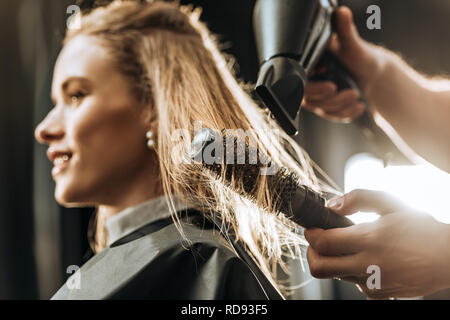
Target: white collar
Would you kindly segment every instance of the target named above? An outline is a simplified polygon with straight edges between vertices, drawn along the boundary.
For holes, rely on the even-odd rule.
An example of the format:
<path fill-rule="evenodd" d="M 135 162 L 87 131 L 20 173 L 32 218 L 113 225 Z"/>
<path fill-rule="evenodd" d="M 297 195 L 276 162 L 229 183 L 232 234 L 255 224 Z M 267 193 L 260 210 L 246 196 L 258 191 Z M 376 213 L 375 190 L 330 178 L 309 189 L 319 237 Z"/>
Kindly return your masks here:
<path fill-rule="evenodd" d="M 128 208 L 111 217 L 106 220 L 106 227 L 108 234 L 108 245 L 150 223 L 158 220 L 170 217 L 173 211 L 171 211 L 166 202 L 164 194 L 161 196 L 157 197 Z M 176 212 L 191 207 L 188 203 L 182 201 L 174 195 L 172 195 Z"/>

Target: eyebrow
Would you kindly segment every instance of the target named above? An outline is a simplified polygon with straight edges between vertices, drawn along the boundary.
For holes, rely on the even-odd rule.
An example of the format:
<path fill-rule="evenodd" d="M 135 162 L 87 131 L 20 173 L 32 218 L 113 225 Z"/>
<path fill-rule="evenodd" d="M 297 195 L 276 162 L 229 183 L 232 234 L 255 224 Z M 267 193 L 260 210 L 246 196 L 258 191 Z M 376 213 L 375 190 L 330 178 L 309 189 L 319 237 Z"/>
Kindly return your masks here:
<path fill-rule="evenodd" d="M 82 82 L 89 85 L 91 84 L 91 81 L 88 79 L 84 77 L 79 77 L 73 76 L 75 77 L 70 77 L 64 81 L 61 85 L 62 91 L 66 91 L 68 86 L 71 82 L 77 81 Z M 52 91 L 51 95 L 51 99 L 54 104 L 56 104 L 56 99 Z"/>

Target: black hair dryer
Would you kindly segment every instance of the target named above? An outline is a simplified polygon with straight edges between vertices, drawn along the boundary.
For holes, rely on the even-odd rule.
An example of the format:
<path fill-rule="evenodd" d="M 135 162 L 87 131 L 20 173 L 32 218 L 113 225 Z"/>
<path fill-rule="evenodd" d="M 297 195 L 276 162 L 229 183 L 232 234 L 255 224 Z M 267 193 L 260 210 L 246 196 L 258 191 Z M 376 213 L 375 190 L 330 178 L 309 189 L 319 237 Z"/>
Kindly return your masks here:
<path fill-rule="evenodd" d="M 340 90 L 347 88 L 354 88 L 361 93 L 352 76 L 340 62 L 327 49 L 333 31 L 332 22 L 333 15 L 338 6 L 336 0 L 257 0 L 255 5 L 253 21 L 260 66 L 255 92 L 277 120 L 281 127 L 290 135 L 296 135 L 299 130 L 299 116 L 306 82 L 314 70 L 314 76 L 311 80 L 329 80 L 334 82 Z M 395 160 L 404 163 L 409 161 L 398 150 L 388 137 L 376 124 L 365 101 L 361 98 L 367 106 L 365 112 L 353 122 L 361 127 L 364 135 L 376 145 L 379 155 L 386 163 Z"/>

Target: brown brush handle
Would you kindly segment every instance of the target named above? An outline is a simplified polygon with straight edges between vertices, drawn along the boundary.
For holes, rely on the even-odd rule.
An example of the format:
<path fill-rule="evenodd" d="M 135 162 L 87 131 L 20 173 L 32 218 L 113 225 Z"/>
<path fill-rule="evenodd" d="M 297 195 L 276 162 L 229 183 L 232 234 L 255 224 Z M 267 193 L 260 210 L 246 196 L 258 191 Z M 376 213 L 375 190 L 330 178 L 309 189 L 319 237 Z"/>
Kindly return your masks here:
<path fill-rule="evenodd" d="M 296 223 L 305 228 L 319 228 L 326 229 L 347 227 L 353 225 L 352 221 L 346 217 L 337 214 L 325 206 L 325 200 L 318 194 L 308 188 L 299 186 L 294 195 L 289 203 L 284 203 L 285 208 L 283 210 L 289 217 L 292 220 Z"/>

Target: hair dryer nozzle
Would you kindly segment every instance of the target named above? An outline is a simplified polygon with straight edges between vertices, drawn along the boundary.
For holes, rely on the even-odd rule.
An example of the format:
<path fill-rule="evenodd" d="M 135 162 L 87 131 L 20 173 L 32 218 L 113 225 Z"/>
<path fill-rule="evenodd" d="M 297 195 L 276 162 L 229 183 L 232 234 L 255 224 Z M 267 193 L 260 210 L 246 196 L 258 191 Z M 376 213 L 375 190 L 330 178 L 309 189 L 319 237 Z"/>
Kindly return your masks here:
<path fill-rule="evenodd" d="M 261 66 L 256 85 L 256 93 L 277 119 L 281 127 L 290 135 L 294 135 L 298 133 L 299 127 L 299 114 L 306 78 L 305 72 L 298 62 L 290 58 L 284 57 L 275 57 L 267 61 Z"/>

